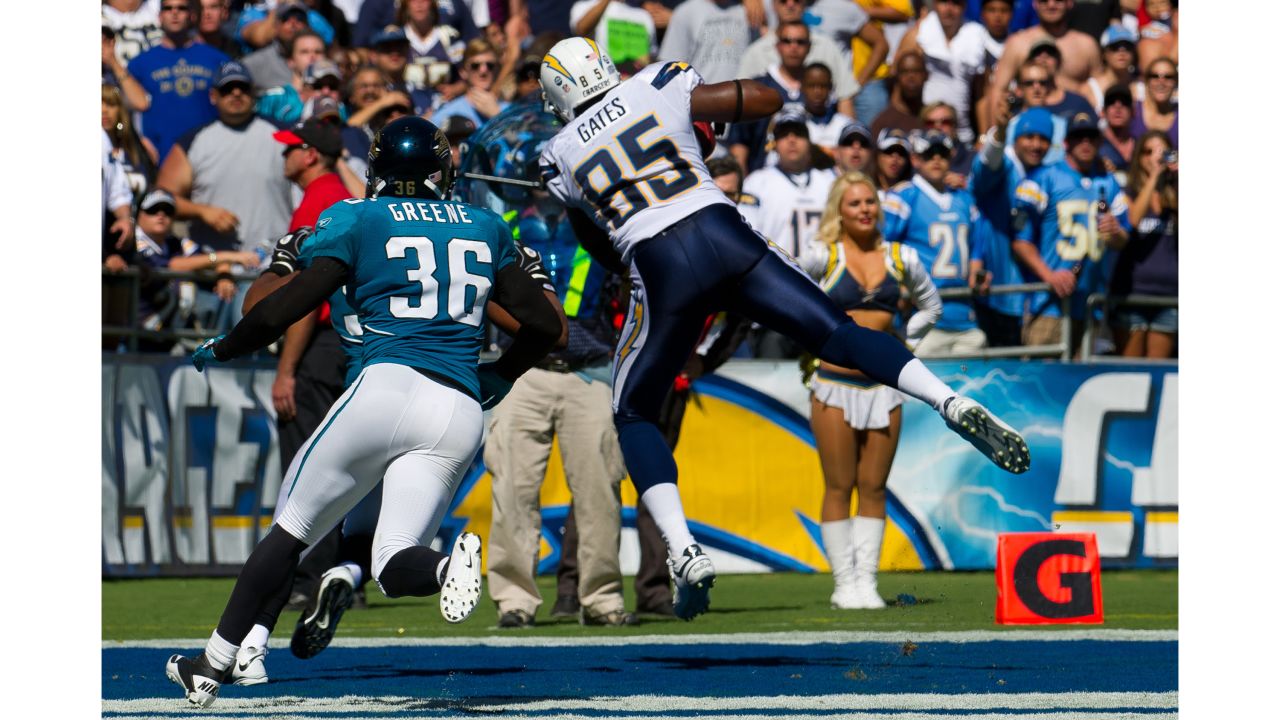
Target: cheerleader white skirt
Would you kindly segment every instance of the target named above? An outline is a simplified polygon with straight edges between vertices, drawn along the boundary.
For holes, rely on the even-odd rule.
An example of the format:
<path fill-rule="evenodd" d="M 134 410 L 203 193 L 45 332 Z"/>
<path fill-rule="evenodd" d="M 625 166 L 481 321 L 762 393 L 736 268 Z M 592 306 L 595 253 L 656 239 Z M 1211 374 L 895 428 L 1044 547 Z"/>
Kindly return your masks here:
<path fill-rule="evenodd" d="M 904 403 L 905 396 L 896 389 L 876 383 L 868 378 L 848 376 L 819 369 L 810 381 L 811 391 L 817 400 L 827 406 L 841 409 L 847 423 L 854 429 L 878 429 L 888 427 L 890 411 Z"/>

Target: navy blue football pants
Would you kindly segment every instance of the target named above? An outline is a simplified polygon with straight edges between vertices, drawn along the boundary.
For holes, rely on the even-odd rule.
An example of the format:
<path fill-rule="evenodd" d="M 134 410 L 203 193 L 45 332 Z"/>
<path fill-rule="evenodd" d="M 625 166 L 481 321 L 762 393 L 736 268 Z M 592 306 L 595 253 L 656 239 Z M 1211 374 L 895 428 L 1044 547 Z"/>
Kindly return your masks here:
<path fill-rule="evenodd" d="M 859 326 L 792 262 L 750 228 L 732 205 L 715 205 L 698 211 L 636 247 L 632 257 L 634 287 L 631 310 L 615 355 L 614 402 L 615 422 L 626 465 L 640 495 L 657 483 L 677 481 L 675 461 L 657 424 L 663 400 L 696 346 L 708 315 L 722 310 L 738 313 L 792 338 L 813 355 L 840 366 L 860 369 L 875 381 L 895 388 L 903 366 L 915 357 L 893 336 Z"/>

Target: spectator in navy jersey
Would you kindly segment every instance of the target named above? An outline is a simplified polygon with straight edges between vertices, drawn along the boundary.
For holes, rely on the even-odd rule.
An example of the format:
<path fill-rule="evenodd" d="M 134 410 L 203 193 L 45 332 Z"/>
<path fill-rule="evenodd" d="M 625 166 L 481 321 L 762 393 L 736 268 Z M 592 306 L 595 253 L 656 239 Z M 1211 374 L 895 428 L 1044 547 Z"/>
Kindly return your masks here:
<path fill-rule="evenodd" d="M 162 162 L 176 138 L 193 128 L 213 120 L 216 112 L 209 98 L 213 77 L 228 57 L 210 46 L 195 42 L 192 31 L 194 21 L 192 0 L 163 0 L 160 12 L 160 23 L 164 36 L 159 45 L 144 52 L 132 60 L 124 76 L 133 76 L 145 95 L 140 98 L 130 91 L 129 81 L 117 74 L 133 109 L 142 111 L 142 133 L 154 144 Z"/>

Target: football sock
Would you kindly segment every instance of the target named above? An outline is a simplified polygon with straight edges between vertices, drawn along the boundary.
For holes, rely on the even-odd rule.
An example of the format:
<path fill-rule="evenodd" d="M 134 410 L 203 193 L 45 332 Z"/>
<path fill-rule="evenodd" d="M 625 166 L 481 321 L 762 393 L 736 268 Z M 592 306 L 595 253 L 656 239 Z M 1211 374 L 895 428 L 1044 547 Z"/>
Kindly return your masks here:
<path fill-rule="evenodd" d="M 638 494 L 643 495 L 651 488 L 661 484 L 672 484 L 677 481 L 678 470 L 666 438 L 654 423 L 646 421 L 631 421 L 619 424 L 617 429 L 619 444 L 623 454 L 625 464 Z"/>
<path fill-rule="evenodd" d="M 277 524 L 255 548 L 241 570 L 217 628 L 217 634 L 234 645 L 240 644 L 254 624 L 269 624 L 257 619 L 271 601 L 283 594 L 286 598 L 300 555 L 307 545 L 283 529 Z"/>
<path fill-rule="evenodd" d="M 224 671 L 231 666 L 239 647 L 224 639 L 215 629 L 206 645 L 204 655 L 210 666 L 219 671 Z"/>
<path fill-rule="evenodd" d="M 345 567 L 351 572 L 354 586 L 359 587 L 362 583 L 364 579 L 363 571 L 361 567 L 358 563 L 348 561 L 341 563 L 341 566 Z"/>
<path fill-rule="evenodd" d="M 654 485 L 643 492 L 640 498 L 652 516 L 668 547 L 668 552 L 671 557 L 677 557 L 688 546 L 696 542 L 688 527 L 677 486 L 673 483 L 667 482 Z"/>
<path fill-rule="evenodd" d="M 255 624 L 251 629 L 242 642 L 242 647 L 266 648 L 271 631 L 263 625 L 259 624 Z"/>
<path fill-rule="evenodd" d="M 944 383 L 917 358 L 913 358 L 910 362 L 905 364 L 897 378 L 896 386 L 901 391 L 934 407 L 940 413 L 947 398 L 957 396 L 957 392 Z"/>
<path fill-rule="evenodd" d="M 414 546 L 405 548 L 395 553 L 388 561 L 377 578 L 378 582 L 384 593 L 390 598 L 409 596 L 423 597 L 433 595 L 441 591 L 441 569 L 447 562 L 449 556 L 426 546 Z"/>

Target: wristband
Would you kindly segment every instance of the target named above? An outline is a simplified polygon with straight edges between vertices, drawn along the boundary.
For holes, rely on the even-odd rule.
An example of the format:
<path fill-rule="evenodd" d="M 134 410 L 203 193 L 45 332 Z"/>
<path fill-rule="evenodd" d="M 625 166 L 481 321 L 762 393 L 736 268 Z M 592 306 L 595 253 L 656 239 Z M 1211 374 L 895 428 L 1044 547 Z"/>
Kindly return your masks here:
<path fill-rule="evenodd" d="M 741 82 L 738 78 L 734 80 L 736 91 L 736 102 L 734 116 L 734 122 L 740 121 L 742 115 L 744 100 Z"/>

